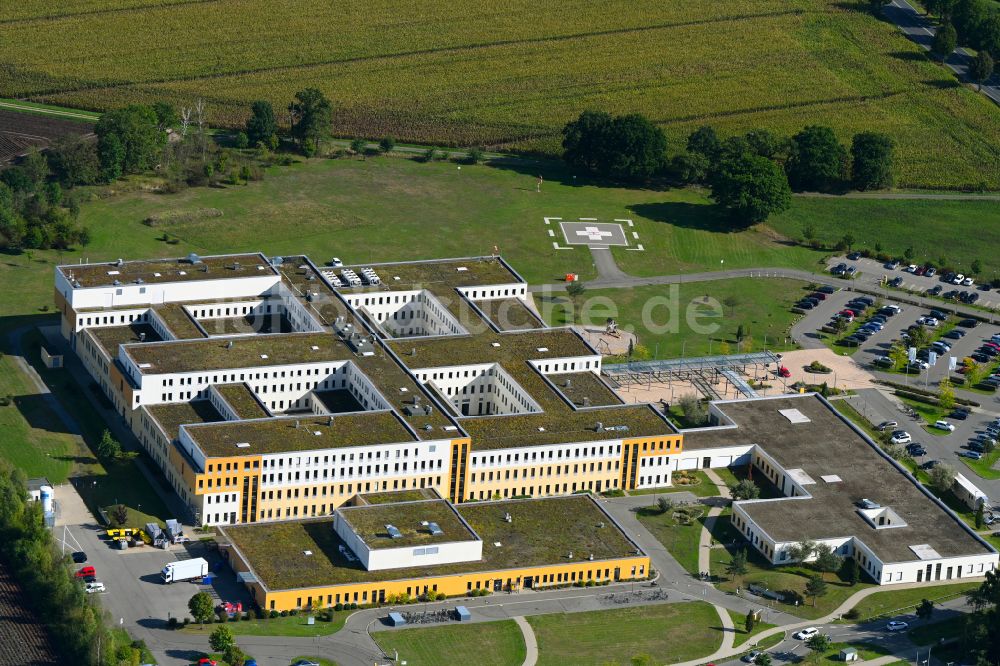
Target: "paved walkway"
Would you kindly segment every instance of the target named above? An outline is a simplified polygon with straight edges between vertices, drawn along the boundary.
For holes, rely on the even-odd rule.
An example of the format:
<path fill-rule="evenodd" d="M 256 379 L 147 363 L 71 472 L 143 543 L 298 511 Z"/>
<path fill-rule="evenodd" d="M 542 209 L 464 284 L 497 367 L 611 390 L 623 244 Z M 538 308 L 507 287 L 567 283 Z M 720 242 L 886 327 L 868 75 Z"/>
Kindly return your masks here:
<path fill-rule="evenodd" d="M 706 518 L 699 540 L 699 571 L 710 572 L 711 566 L 711 552 L 712 530 L 718 517 L 724 510 L 729 502 L 725 502 L 711 508 Z M 713 469 L 704 469 L 706 476 L 716 485 L 719 495 L 726 500 L 731 500 L 731 494 L 729 488 Z"/>
<path fill-rule="evenodd" d="M 523 616 L 518 616 L 513 619 L 521 631 L 523 636 L 526 648 L 526 656 L 522 666 L 535 666 L 538 658 L 538 650 L 536 638 L 532 628 Z"/>

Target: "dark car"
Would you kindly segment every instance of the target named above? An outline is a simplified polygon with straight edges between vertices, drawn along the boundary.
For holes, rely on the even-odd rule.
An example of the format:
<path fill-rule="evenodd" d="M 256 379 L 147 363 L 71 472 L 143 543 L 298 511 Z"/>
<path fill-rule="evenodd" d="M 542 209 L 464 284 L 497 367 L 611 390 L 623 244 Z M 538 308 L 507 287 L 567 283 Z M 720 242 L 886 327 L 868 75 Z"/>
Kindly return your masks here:
<path fill-rule="evenodd" d="M 926 449 L 918 444 L 918 445 L 907 447 L 907 452 L 913 457 L 920 457 L 926 455 L 927 452 Z"/>
<path fill-rule="evenodd" d="M 929 460 L 924 462 L 920 467 L 925 470 L 929 470 L 934 468 L 940 464 L 940 460 Z"/>
<path fill-rule="evenodd" d="M 978 352 L 990 357 L 994 357 L 1000 355 L 1000 351 L 993 347 L 985 346 L 985 345 L 976 350 Z"/>
<path fill-rule="evenodd" d="M 849 260 L 855 261 L 861 258 L 862 256 L 860 252 L 853 252 L 849 254 L 845 257 Z"/>
<path fill-rule="evenodd" d="M 942 286 L 940 285 L 936 285 L 927 291 L 928 294 L 936 296 L 940 294 L 943 290 Z"/>
<path fill-rule="evenodd" d="M 956 273 L 950 271 L 945 273 L 941 276 L 941 280 L 945 282 L 950 282 L 956 277 Z"/>
<path fill-rule="evenodd" d="M 846 272 L 847 268 L 847 264 L 841 263 L 831 269 L 831 274 L 836 275 L 842 275 Z"/>
<path fill-rule="evenodd" d="M 965 336 L 965 332 L 958 329 L 954 329 L 946 333 L 942 337 L 954 340 L 958 340 Z"/>
<path fill-rule="evenodd" d="M 966 318 L 959 321 L 957 325 L 966 328 L 975 328 L 980 323 L 976 320 L 971 318 Z"/>
<path fill-rule="evenodd" d="M 72 553 L 71 557 L 73 562 L 77 564 L 81 564 L 87 562 L 87 556 L 85 552 L 81 551 L 77 551 Z"/>
<path fill-rule="evenodd" d="M 980 363 L 985 363 L 989 361 L 990 357 L 980 352 L 973 352 L 969 357 Z"/>
<path fill-rule="evenodd" d="M 834 287 L 827 285 L 823 285 L 818 288 L 817 291 L 828 295 L 835 293 L 837 291 Z"/>
<path fill-rule="evenodd" d="M 797 303 L 796 302 L 795 307 L 805 310 L 811 310 L 816 306 L 812 302 L 808 301 L 801 301 Z"/>
<path fill-rule="evenodd" d="M 807 298 L 813 298 L 822 301 L 826 299 L 826 294 L 819 291 L 817 291 L 810 294 Z"/>
<path fill-rule="evenodd" d="M 903 278 L 901 277 L 897 277 L 892 280 L 888 283 L 892 287 L 897 287 L 901 286 L 903 282 Z"/>
<path fill-rule="evenodd" d="M 960 420 L 966 420 L 968 417 L 968 413 L 964 411 L 960 410 L 954 410 L 949 414 L 949 418 Z"/>
<path fill-rule="evenodd" d="M 966 303 L 971 304 L 973 304 L 977 302 L 980 298 L 980 294 L 974 292 L 969 295 L 969 296 L 966 301 Z"/>
<path fill-rule="evenodd" d="M 940 321 L 946 321 L 948 317 L 947 313 L 936 309 L 932 309 L 929 315 Z"/>

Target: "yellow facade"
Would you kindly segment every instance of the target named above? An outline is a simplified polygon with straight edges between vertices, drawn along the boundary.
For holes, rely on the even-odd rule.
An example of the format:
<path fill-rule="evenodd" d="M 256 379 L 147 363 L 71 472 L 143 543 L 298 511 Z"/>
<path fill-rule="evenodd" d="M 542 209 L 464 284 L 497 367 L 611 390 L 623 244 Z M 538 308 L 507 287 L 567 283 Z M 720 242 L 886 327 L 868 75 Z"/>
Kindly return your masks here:
<path fill-rule="evenodd" d="M 577 563 L 465 573 L 388 581 L 364 582 L 283 590 L 268 590 L 259 582 L 248 584 L 255 601 L 265 610 L 317 609 L 331 607 L 339 603 L 378 604 L 398 595 L 408 595 L 414 599 L 423 594 L 444 594 L 449 597 L 466 595 L 474 590 L 485 589 L 495 592 L 516 592 L 526 588 L 539 589 L 568 586 L 578 583 L 585 584 L 589 581 L 596 583 L 646 579 L 650 574 L 650 560 L 646 555 L 612 560 L 594 561 L 584 560 Z M 236 572 L 249 572 L 250 568 L 235 549 L 229 548 L 230 562 Z"/>

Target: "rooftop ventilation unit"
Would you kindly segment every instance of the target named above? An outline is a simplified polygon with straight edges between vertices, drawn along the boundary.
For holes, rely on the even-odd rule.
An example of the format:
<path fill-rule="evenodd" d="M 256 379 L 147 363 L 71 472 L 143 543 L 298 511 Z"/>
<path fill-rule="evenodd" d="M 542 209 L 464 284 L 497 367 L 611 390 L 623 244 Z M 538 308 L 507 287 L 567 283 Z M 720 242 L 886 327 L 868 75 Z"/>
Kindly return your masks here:
<path fill-rule="evenodd" d="M 589 397 L 585 396 L 584 396 L 582 400 L 582 406 L 585 407 L 589 407 L 591 406 L 590 399 Z"/>
<path fill-rule="evenodd" d="M 236 444 L 236 447 L 241 449 L 250 447 L 250 444 L 247 442 L 240 442 Z"/>
<path fill-rule="evenodd" d="M 550 350 L 546 347 L 538 347 L 537 350 L 539 352 L 544 353 L 549 351 Z"/>
<path fill-rule="evenodd" d="M 504 521 L 508 523 L 512 523 L 512 518 L 511 513 L 507 512 L 504 517 Z"/>
<path fill-rule="evenodd" d="M 230 341 L 227 341 L 225 347 L 226 349 L 230 349 L 233 348 L 234 343 L 232 340 L 228 340 Z"/>
<path fill-rule="evenodd" d="M 602 422 L 597 422 L 595 429 L 596 432 L 603 432 L 604 430 L 604 426 Z"/>
<path fill-rule="evenodd" d="M 464 272 L 468 271 L 468 268 L 464 266 L 460 266 L 456 268 L 457 273 L 458 272 Z"/>
<path fill-rule="evenodd" d="M 139 335 L 139 341 L 141 342 L 145 342 L 146 338 L 146 333 L 144 332 L 140 332 Z"/>
<path fill-rule="evenodd" d="M 304 556 L 312 556 L 312 554 L 313 554 L 311 550 L 304 550 L 303 553 Z"/>
<path fill-rule="evenodd" d="M 385 528 L 391 539 L 397 539 L 402 538 L 402 534 L 399 529 L 394 526 L 390 524 L 386 524 Z"/>
<path fill-rule="evenodd" d="M 239 271 L 241 268 L 241 264 L 238 262 L 234 262 L 233 265 L 233 270 L 235 271 Z"/>
<path fill-rule="evenodd" d="M 114 263 L 115 266 L 120 267 L 124 264 L 124 260 L 122 258 L 118 258 Z"/>

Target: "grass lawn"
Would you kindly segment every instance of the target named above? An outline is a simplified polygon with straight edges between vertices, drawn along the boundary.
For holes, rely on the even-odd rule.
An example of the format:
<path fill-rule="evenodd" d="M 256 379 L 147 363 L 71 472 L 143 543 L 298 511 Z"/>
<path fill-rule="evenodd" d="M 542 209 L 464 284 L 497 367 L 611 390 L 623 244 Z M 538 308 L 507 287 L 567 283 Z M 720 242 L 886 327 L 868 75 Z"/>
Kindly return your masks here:
<path fill-rule="evenodd" d="M 994 201 L 874 200 L 805 198 L 796 200 L 793 208 L 768 222 L 778 231 L 788 237 L 800 239 L 807 223 L 814 228 L 818 240 L 831 246 L 848 232 L 857 239 L 854 247 L 873 249 L 877 241 L 886 252 L 900 257 L 908 247 L 914 249 L 915 263 L 944 259 L 946 264 L 967 274 L 973 260 L 979 258 L 983 266 L 983 279 L 1000 273 L 1000 257 L 986 249 L 1000 244 L 1000 208 Z M 975 230 L 971 232 L 969 220 L 975 220 Z M 912 229 L 920 229 L 920 234 L 914 234 Z"/>
<path fill-rule="evenodd" d="M 806 598 L 804 593 L 808 577 L 816 573 L 811 569 L 794 565 L 779 567 L 770 566 L 755 550 L 743 542 L 734 547 L 712 549 L 711 564 L 711 574 L 721 581 L 715 586 L 727 592 L 735 592 L 737 588 L 745 591 L 750 584 L 760 585 L 786 595 L 786 599 L 798 595 L 800 599 L 798 607 L 789 602 L 775 603 L 776 608 L 807 619 L 822 617 L 841 605 L 846 598 L 873 585 L 865 582 L 852 586 L 835 575 L 826 573 L 827 594 L 816 599 Z M 725 569 L 737 547 L 746 548 L 748 573 L 740 581 L 731 579 Z"/>
<path fill-rule="evenodd" d="M 727 346 L 733 354 L 740 347 L 748 352 L 766 348 L 778 351 L 797 348 L 789 336 L 790 327 L 800 317 L 790 311 L 791 305 L 806 293 L 806 284 L 796 280 L 756 278 L 739 278 L 726 280 L 658 286 L 649 286 L 626 289 L 587 290 L 575 309 L 567 297 L 536 297 L 536 302 L 544 317 L 552 324 L 580 323 L 602 327 L 608 317 L 615 318 L 622 329 L 635 332 L 641 345 L 658 358 L 722 354 Z M 741 325 L 747 337 L 742 346 L 737 344 L 737 330 Z"/>
<path fill-rule="evenodd" d="M 660 542 L 685 570 L 693 575 L 697 575 L 699 571 L 698 563 L 699 541 L 705 515 L 708 511 L 707 507 L 703 508 L 702 517 L 693 521 L 688 525 L 681 524 L 675 519 L 671 512 L 661 513 L 655 507 L 639 510 L 638 514 L 639 519 L 655 538 Z"/>
<path fill-rule="evenodd" d="M 997 460 L 1000 460 L 1000 448 L 997 448 L 979 460 L 973 460 L 962 456 L 960 460 L 968 467 L 981 477 L 987 479 L 996 479 L 1000 478 L 1000 470 L 996 469 Z"/>
<path fill-rule="evenodd" d="M 939 602 L 957 597 L 972 589 L 979 587 L 979 583 L 959 583 L 908 589 L 890 590 L 873 594 L 861 600 L 854 608 L 858 613 L 858 618 L 850 622 L 862 622 L 883 616 L 888 617 L 912 610 L 924 599 Z"/>
<path fill-rule="evenodd" d="M 76 468 L 85 468 L 95 461 L 80 438 L 68 432 L 47 406 L 43 397 L 10 357 L 0 357 L 0 396 L 13 398 L 11 403 L 0 407 L 0 456 L 22 470 L 30 477 L 43 476 L 55 484 L 63 483 Z"/>
<path fill-rule="evenodd" d="M 832 643 L 828 649 L 821 654 L 819 661 L 823 663 L 831 662 L 844 663 L 840 658 L 840 651 L 845 648 L 852 647 L 857 650 L 859 661 L 865 661 L 878 658 L 891 653 L 888 649 L 873 643 L 857 642 L 850 643 Z"/>
<path fill-rule="evenodd" d="M 334 612 L 332 622 L 324 622 L 317 618 L 314 625 L 307 625 L 307 615 L 303 614 L 294 616 L 226 622 L 226 626 L 236 635 L 313 637 L 333 634 L 340 630 L 351 612 Z M 188 633 L 209 635 L 219 624 L 206 625 L 190 624 L 181 630 Z"/>
<path fill-rule="evenodd" d="M 526 657 L 526 649 L 521 631 L 513 620 L 505 621 L 373 632 L 373 637 L 381 648 L 390 656 L 398 651 L 400 661 L 406 661 L 409 666 L 433 666 L 471 659 L 485 666 L 519 666 Z"/>
<path fill-rule="evenodd" d="M 908 632 L 908 636 L 916 645 L 925 646 L 939 643 L 941 639 L 947 640 L 961 635 L 966 619 L 966 615 L 957 615 L 946 619 L 917 627 Z"/>
<path fill-rule="evenodd" d="M 745 630 L 745 625 L 746 615 L 731 610 L 727 610 L 735 626 L 735 641 L 734 645 L 737 647 L 750 647 L 754 642 L 753 638 L 760 633 L 776 626 L 776 625 L 758 621 L 754 626 L 753 630 L 748 634 Z"/>
<path fill-rule="evenodd" d="M 674 663 L 700 658 L 712 653 L 722 643 L 718 615 L 712 606 L 702 601 L 588 612 L 531 616 L 527 618 L 535 633 L 539 650 L 538 666 L 605 664 L 611 662 L 624 663 L 638 655 L 651 655 L 655 663 Z"/>

